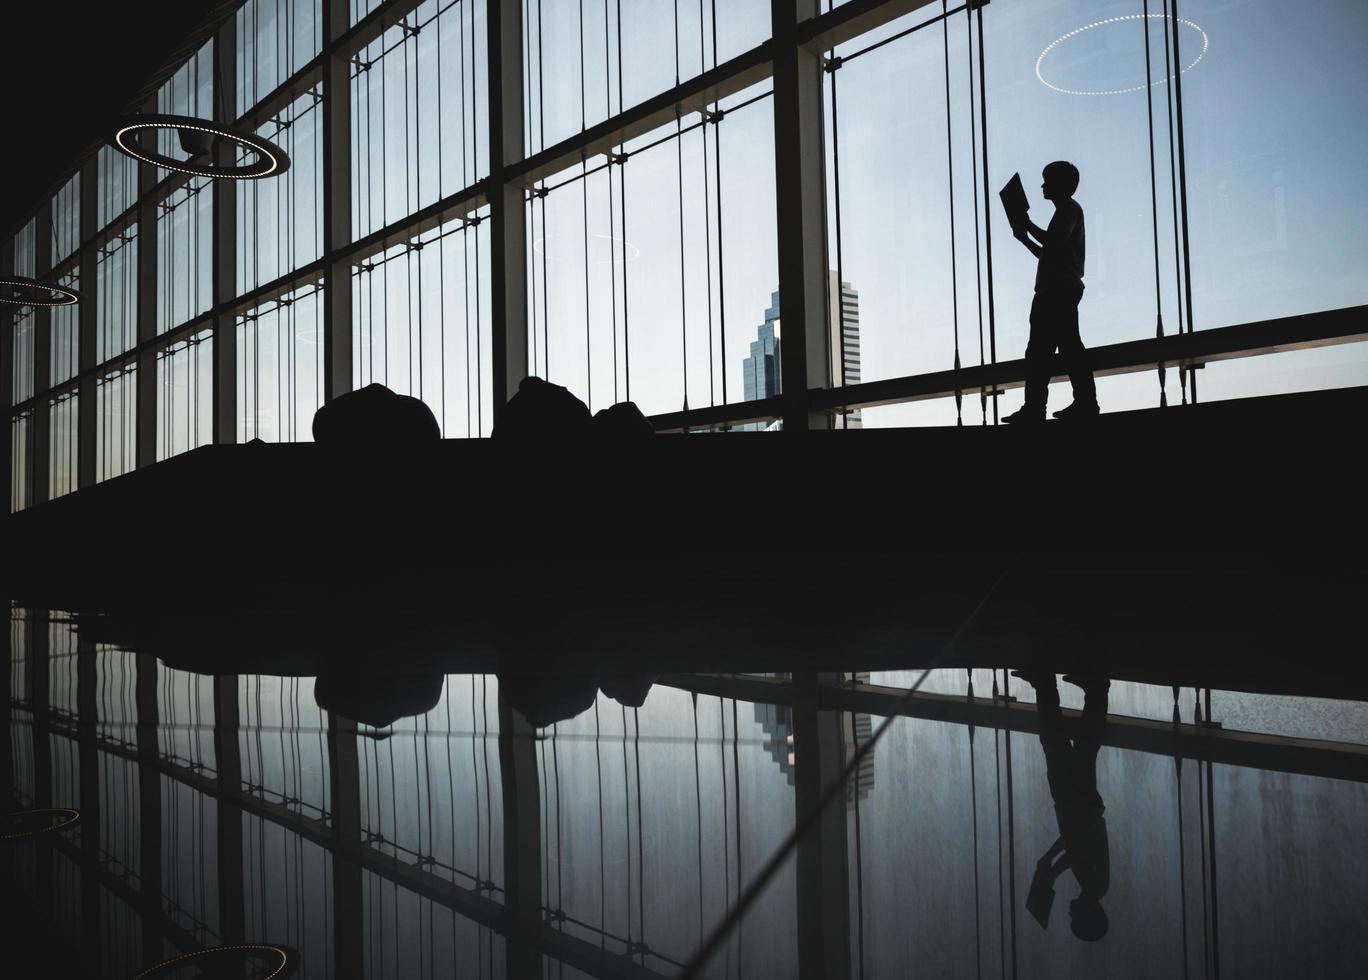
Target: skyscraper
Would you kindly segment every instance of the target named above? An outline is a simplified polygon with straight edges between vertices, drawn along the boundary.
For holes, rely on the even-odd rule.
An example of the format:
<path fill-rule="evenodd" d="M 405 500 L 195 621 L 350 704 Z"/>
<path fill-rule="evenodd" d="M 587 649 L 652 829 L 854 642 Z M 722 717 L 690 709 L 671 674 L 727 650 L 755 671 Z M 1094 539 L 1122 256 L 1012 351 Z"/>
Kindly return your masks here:
<path fill-rule="evenodd" d="M 833 385 L 859 383 L 861 379 L 858 292 L 847 282 L 838 282 L 836 271 L 829 272 L 829 294 L 831 307 L 828 319 L 828 348 L 830 380 Z M 743 360 L 743 387 L 745 399 L 752 400 L 776 396 L 782 391 L 781 329 L 778 291 L 772 293 L 770 307 L 766 310 L 764 323 L 758 328 L 757 339 L 750 344 L 750 355 Z M 862 424 L 860 410 L 854 410 L 846 415 L 841 423 L 843 428 L 860 428 Z M 767 424 L 757 423 L 738 426 L 741 430 L 776 430 L 782 428 L 782 421 Z"/>

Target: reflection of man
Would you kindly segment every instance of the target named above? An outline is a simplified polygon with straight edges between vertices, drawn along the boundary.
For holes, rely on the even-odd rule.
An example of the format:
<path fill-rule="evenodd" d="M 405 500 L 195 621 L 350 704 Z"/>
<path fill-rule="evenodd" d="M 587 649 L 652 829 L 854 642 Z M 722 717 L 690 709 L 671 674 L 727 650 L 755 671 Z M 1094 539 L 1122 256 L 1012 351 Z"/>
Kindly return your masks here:
<path fill-rule="evenodd" d="M 1108 918 L 1100 903 L 1109 888 L 1109 847 L 1103 803 L 1096 786 L 1096 761 L 1107 716 L 1109 681 L 1105 678 L 1078 678 L 1066 674 L 1065 680 L 1084 689 L 1085 701 L 1077 737 L 1071 742 L 1065 731 L 1054 674 L 1041 671 L 1018 671 L 1016 675 L 1031 683 L 1036 689 L 1041 742 L 1060 835 L 1039 861 L 1027 902 L 1029 911 L 1045 926 L 1053 896 L 1053 881 L 1070 868 L 1081 889 L 1078 897 L 1070 903 L 1072 932 L 1081 940 L 1094 941 L 1107 934 Z"/>
<path fill-rule="evenodd" d="M 1043 169 L 1042 195 L 1056 205 L 1047 229 L 1042 229 L 1022 214 L 1014 226 L 1015 235 L 1038 259 L 1035 293 L 1030 314 L 1030 332 L 1026 355 L 1026 379 L 1025 406 L 1002 419 L 1009 423 L 1044 421 L 1052 361 L 1057 348 L 1062 356 L 1073 387 L 1073 404 L 1054 413 L 1058 419 L 1098 415 L 1095 387 L 1086 351 L 1079 335 L 1078 308 L 1084 289 L 1085 227 L 1083 209 L 1073 198 L 1079 182 L 1079 172 L 1073 164 L 1056 160 Z"/>

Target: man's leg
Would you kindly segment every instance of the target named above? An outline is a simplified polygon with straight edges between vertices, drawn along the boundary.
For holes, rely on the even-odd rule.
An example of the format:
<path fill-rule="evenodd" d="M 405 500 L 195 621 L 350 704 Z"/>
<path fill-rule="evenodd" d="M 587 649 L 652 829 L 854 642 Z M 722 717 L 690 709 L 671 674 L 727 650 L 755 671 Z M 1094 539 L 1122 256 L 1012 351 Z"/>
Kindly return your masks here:
<path fill-rule="evenodd" d="M 1091 408 L 1097 406 L 1095 384 L 1090 365 L 1089 355 L 1081 340 L 1078 316 L 1078 306 L 1083 292 L 1079 290 L 1062 291 L 1053 298 L 1052 318 L 1056 325 L 1059 348 L 1071 381 L 1074 404 L 1082 408 Z"/>
<path fill-rule="evenodd" d="M 1042 293 L 1037 292 L 1033 300 L 1030 316 L 1030 334 L 1025 354 L 1026 370 L 1024 407 L 1018 412 L 1008 417 L 1004 421 L 1037 421 L 1045 418 L 1051 363 L 1055 349 L 1054 330 L 1046 300 Z"/>

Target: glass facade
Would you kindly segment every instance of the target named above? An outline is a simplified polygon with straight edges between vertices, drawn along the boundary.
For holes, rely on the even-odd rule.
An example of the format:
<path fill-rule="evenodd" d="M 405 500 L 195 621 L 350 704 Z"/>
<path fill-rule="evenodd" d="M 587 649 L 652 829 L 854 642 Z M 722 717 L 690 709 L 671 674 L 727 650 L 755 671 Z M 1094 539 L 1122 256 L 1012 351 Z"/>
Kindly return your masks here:
<path fill-rule="evenodd" d="M 282 146 L 292 166 L 274 179 L 213 182 L 143 165 L 106 146 L 79 164 L 27 223 L 6 237 L 8 270 L 82 289 L 85 306 L 61 309 L 10 308 L 0 367 L 7 384 L 10 504 L 16 508 L 212 441 L 309 439 L 311 414 L 335 388 L 379 382 L 428 402 L 447 437 L 487 436 L 508 381 L 494 370 L 506 353 L 514 368 L 567 386 L 594 410 L 632 399 L 664 429 L 766 428 L 743 403 L 777 393 L 781 358 L 760 373 L 751 348 L 781 292 L 797 304 L 799 284 L 780 278 L 783 255 L 798 253 L 826 312 L 827 358 L 793 343 L 784 350 L 836 427 L 991 424 L 1019 403 L 1036 260 L 1015 242 L 996 190 L 1020 172 L 1038 225 L 1051 216 L 1036 175 L 1053 159 L 1075 163 L 1088 234 L 1081 332 L 1089 348 L 1119 359 L 1098 385 L 1104 412 L 1193 402 L 1213 400 L 1368 383 L 1368 347 L 1344 332 L 1304 337 L 1309 316 L 1368 304 L 1364 227 L 1368 222 L 1368 141 L 1353 99 L 1368 83 L 1361 47 L 1368 15 L 1356 0 L 1312 0 L 1293 14 L 1271 0 L 1022 0 L 1005 4 L 796 2 L 795 37 L 773 34 L 773 4 L 560 3 L 478 0 L 249 0 L 162 81 L 143 109 L 231 121 Z M 1218 357 L 1178 368 L 1191 333 L 1234 327 Z M 490 29 L 519 31 L 503 41 L 503 76 L 491 78 Z M 816 160 L 816 181 L 786 190 L 789 171 Z M 801 199 L 803 235 L 780 232 Z M 178 154 L 174 133 L 161 133 L 161 149 Z M 213 349 L 232 353 L 215 372 Z"/>

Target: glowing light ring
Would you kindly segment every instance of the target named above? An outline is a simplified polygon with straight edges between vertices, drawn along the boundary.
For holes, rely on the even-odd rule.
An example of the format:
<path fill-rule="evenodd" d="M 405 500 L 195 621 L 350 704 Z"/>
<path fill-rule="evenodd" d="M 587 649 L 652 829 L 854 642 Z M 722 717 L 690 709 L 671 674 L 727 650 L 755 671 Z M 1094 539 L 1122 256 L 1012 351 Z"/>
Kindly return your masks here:
<path fill-rule="evenodd" d="M 286 975 L 286 970 L 293 972 L 294 962 L 291 956 L 291 950 L 285 947 L 263 944 L 241 944 L 230 946 L 212 947 L 179 956 L 163 962 L 135 976 L 133 980 L 140 980 L 167 974 L 197 960 L 211 959 L 224 953 L 242 951 L 267 955 L 274 954 L 280 960 L 273 970 L 260 980 L 272 980 Z"/>
<path fill-rule="evenodd" d="M 1046 87 L 1063 94 L 1093 96 L 1117 95 L 1144 91 L 1149 87 L 1163 84 L 1175 77 L 1171 75 L 1153 82 L 1148 85 L 1142 84 L 1124 88 L 1105 90 L 1075 90 L 1053 84 L 1042 75 L 1041 66 L 1052 50 L 1065 41 L 1089 30 L 1111 24 L 1126 21 L 1143 20 L 1147 16 L 1152 19 L 1167 19 L 1165 14 L 1134 14 L 1106 18 L 1073 30 L 1050 43 L 1038 57 L 1035 67 L 1036 76 Z M 1177 23 L 1188 26 L 1198 32 L 1202 39 L 1201 50 L 1190 64 L 1180 70 L 1182 74 L 1191 70 L 1202 60 L 1209 48 L 1209 37 L 1201 27 L 1190 20 L 1179 18 Z"/>
<path fill-rule="evenodd" d="M 74 289 L 42 282 L 26 277 L 0 277 L 0 304 L 41 307 L 55 307 L 77 305 L 81 300 L 81 294 Z M 47 295 L 44 297 L 27 297 L 16 294 L 20 288 L 34 290 Z"/>
<path fill-rule="evenodd" d="M 155 166 L 196 176 L 218 179 L 258 179 L 286 172 L 290 165 L 289 157 L 279 146 L 261 137 L 193 117 L 159 114 L 145 114 L 130 118 L 122 123 L 111 139 L 111 144 L 125 154 Z M 199 165 L 142 149 L 133 145 L 130 135 L 146 130 L 189 130 L 203 133 L 241 145 L 257 154 L 256 162 L 237 166 Z"/>
<path fill-rule="evenodd" d="M 5 819 L 7 824 L 15 818 L 31 817 L 45 815 L 49 817 L 58 816 L 63 818 L 58 822 L 33 829 L 27 829 L 12 833 L 7 831 L 0 834 L 0 840 L 16 840 L 32 838 L 42 834 L 49 833 L 74 825 L 79 819 L 79 811 L 67 808 L 54 808 L 52 809 L 37 809 L 6 814 Z"/>

